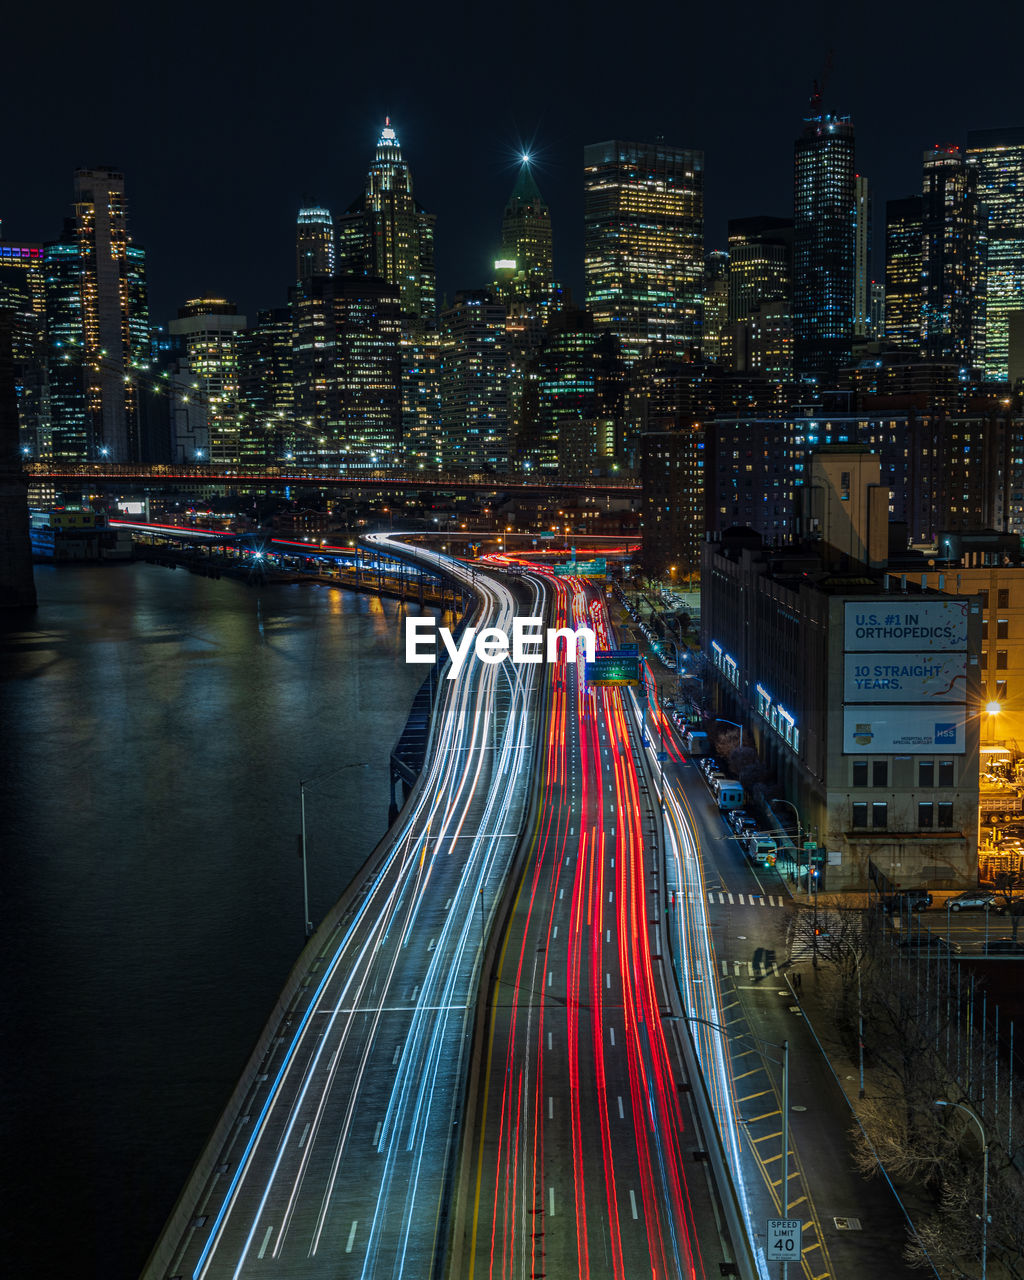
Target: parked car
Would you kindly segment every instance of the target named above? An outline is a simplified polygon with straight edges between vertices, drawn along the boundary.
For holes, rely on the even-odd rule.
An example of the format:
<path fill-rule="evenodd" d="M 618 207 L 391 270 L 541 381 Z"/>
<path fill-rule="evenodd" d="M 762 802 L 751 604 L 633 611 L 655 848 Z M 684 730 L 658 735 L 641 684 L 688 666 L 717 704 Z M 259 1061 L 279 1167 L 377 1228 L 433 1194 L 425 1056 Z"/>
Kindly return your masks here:
<path fill-rule="evenodd" d="M 734 831 L 738 833 L 742 830 L 745 823 L 750 820 L 750 816 L 744 809 L 737 809 L 730 812 L 726 815 L 726 820 L 728 824 Z"/>
<path fill-rule="evenodd" d="M 889 896 L 881 901 L 884 913 L 891 915 L 900 915 L 923 910 L 930 906 L 932 902 L 932 895 L 923 889 L 908 889 Z"/>
<path fill-rule="evenodd" d="M 947 950 L 955 952 L 960 952 L 960 945 L 952 941 L 948 943 L 945 937 L 923 929 L 910 931 L 899 942 L 900 947 L 905 948 Z"/>
<path fill-rule="evenodd" d="M 963 910 L 986 910 L 991 909 L 1000 910 L 992 894 L 983 890 L 970 890 L 961 893 L 947 900 L 946 905 L 947 910 L 954 913 Z"/>

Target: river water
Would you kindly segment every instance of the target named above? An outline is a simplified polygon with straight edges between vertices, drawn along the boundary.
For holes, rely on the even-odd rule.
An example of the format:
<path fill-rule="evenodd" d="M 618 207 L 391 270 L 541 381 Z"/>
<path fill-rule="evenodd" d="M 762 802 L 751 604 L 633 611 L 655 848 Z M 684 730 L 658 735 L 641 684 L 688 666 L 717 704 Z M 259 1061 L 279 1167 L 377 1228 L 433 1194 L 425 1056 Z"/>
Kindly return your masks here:
<path fill-rule="evenodd" d="M 301 865 L 297 852 L 299 777 L 320 779 L 306 790 L 311 918 L 319 922 L 387 827 L 388 760 L 424 671 L 401 661 L 403 605 L 311 584 L 258 588 L 141 565 L 37 569 L 38 612 L 0 622 L 0 703 L 4 764 L 0 775 L 3 833 L 3 1049 L 0 1053 L 0 1108 L 3 1136 L 3 1274 L 34 1280 L 75 1276 L 134 1280 L 230 1093 L 304 940 Z"/>

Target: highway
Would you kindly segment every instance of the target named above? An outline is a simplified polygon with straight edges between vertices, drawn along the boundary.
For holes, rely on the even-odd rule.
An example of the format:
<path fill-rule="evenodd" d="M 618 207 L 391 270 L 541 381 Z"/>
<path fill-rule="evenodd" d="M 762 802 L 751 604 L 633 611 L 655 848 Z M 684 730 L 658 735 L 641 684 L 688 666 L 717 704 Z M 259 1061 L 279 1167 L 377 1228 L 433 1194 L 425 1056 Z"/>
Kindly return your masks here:
<path fill-rule="evenodd" d="M 585 688 L 581 671 L 563 663 L 553 669 L 538 818 L 494 977 L 479 1111 L 460 1241 L 453 1248 L 453 1273 L 480 1280 L 528 1277 L 697 1277 L 720 1275 L 718 1263 L 730 1255 L 720 1236 L 706 1165 L 694 1159 L 703 1146 L 690 1114 L 686 1080 L 664 1032 L 665 972 L 658 939 L 659 896 L 652 889 L 652 829 L 647 785 L 634 766 L 636 734 L 619 689 Z M 557 625 L 590 623 L 604 646 L 610 643 L 603 599 L 579 579 L 553 580 Z"/>
<path fill-rule="evenodd" d="M 478 979 L 482 939 L 503 887 L 526 808 L 536 732 L 540 667 L 468 661 L 455 680 L 442 680 L 433 742 L 423 774 L 399 820 L 397 835 L 370 860 L 364 879 L 344 911 L 319 929 L 303 957 L 307 969 L 267 1045 L 249 1093 L 213 1151 L 200 1164 L 210 1175 L 193 1178 L 145 1272 L 148 1277 L 423 1277 L 432 1276 L 445 1234 L 449 1156 L 460 1113 L 468 1031 Z M 429 551 L 414 551 L 416 557 L 444 565 L 476 592 L 481 603 L 477 624 L 508 628 L 514 612 L 542 613 L 544 588 L 537 582 L 506 584 Z M 383 550 L 400 547 L 385 534 L 368 539 Z"/>

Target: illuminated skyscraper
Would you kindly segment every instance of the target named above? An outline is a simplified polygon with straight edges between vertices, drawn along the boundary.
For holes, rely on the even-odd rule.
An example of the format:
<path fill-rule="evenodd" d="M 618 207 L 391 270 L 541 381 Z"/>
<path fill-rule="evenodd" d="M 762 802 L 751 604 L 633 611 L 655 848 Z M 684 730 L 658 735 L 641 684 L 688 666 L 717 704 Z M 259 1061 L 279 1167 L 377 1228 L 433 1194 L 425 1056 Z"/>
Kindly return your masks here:
<path fill-rule="evenodd" d="M 959 146 L 942 146 L 923 153 L 922 210 L 922 306 L 921 317 L 923 354 L 931 359 L 956 361 L 966 367 L 982 367 L 984 360 L 985 318 L 985 261 L 987 216 L 978 202 L 978 163 L 964 157 Z"/>
<path fill-rule="evenodd" d="M 631 364 L 652 345 L 681 350 L 701 339 L 701 303 L 704 269 L 703 204 L 703 152 L 653 143 L 612 140 L 584 147 L 585 282 L 587 307 L 599 328 L 610 330 L 620 338 L 624 358 Z"/>
<path fill-rule="evenodd" d="M 130 244 L 123 174 L 108 169 L 75 171 L 74 201 L 81 287 L 81 333 L 88 455 L 122 462 L 139 457 L 138 388 L 130 372 L 134 363 L 144 361 L 149 351 L 149 325 L 144 250 Z"/>
<path fill-rule="evenodd" d="M 338 272 L 343 275 L 352 274 L 372 276 L 387 282 L 398 290 L 402 315 L 426 322 L 436 319 L 436 285 L 434 263 L 434 215 L 427 213 L 414 198 L 411 174 L 403 158 L 397 134 L 386 117 L 368 176 L 365 191 L 338 221 Z"/>
<path fill-rule="evenodd" d="M 207 426 L 209 460 L 221 463 L 239 462 L 241 430 L 240 373 L 240 351 L 247 317 L 238 314 L 234 303 L 220 298 L 201 298 L 188 301 L 178 312 L 178 318 L 170 322 L 169 333 L 185 339 L 188 371 L 193 381 L 192 393 L 179 398 L 175 413 L 188 422 L 187 434 L 191 435 L 191 401 L 201 402 Z M 207 448 L 201 445 L 197 451 L 202 456 L 207 454 Z M 175 433 L 180 436 L 180 423 Z"/>
<path fill-rule="evenodd" d="M 830 380 L 851 358 L 854 321 L 855 230 L 855 155 L 854 130 L 851 118 L 823 113 L 821 96 L 816 87 L 811 99 L 811 113 L 795 146 L 793 282 L 792 307 L 795 375 Z"/>
<path fill-rule="evenodd" d="M 731 219 L 728 224 L 729 268 L 728 278 L 729 284 L 728 318 L 730 322 L 747 320 L 760 303 L 787 300 L 791 295 L 793 226 L 792 220 L 769 216 Z"/>
<path fill-rule="evenodd" d="M 861 175 L 857 175 L 855 181 L 854 231 L 855 249 L 854 274 L 854 337 L 867 338 L 871 332 L 871 201 L 868 180 Z"/>
<path fill-rule="evenodd" d="M 299 210 L 297 221 L 296 250 L 296 279 L 300 283 L 313 275 L 333 275 L 335 271 L 335 240 L 333 219 L 329 210 L 321 207 L 307 207 Z"/>
<path fill-rule="evenodd" d="M 441 327 L 441 451 L 444 467 L 474 472 L 507 469 L 509 450 L 509 353 L 506 332 L 506 308 L 487 291 L 458 292 L 453 306 L 443 313 Z"/>
<path fill-rule="evenodd" d="M 1024 315 L 1024 127 L 1004 129 L 971 131 L 967 136 L 966 155 L 978 166 L 978 200 L 989 211 L 986 275 L 985 370 L 988 378 L 996 380 L 1008 379 L 1009 317 L 1015 313 Z"/>
<path fill-rule="evenodd" d="M 921 317 L 923 255 L 923 204 L 920 195 L 886 202 L 885 278 L 885 337 L 900 347 L 920 352 L 922 340 Z"/>
<path fill-rule="evenodd" d="M 297 426 L 296 459 L 308 465 L 350 469 L 394 466 L 399 462 L 402 426 L 400 343 L 402 334 L 398 290 L 382 280 L 355 276 L 314 276 L 293 292 L 294 337 L 293 346 L 294 413 Z"/>
<path fill-rule="evenodd" d="M 524 158 L 502 220 L 500 257 L 494 265 L 497 277 L 496 290 L 510 314 L 536 316 L 542 319 L 549 308 L 554 291 L 552 232 L 550 213 L 533 176 L 528 159 Z"/>
<path fill-rule="evenodd" d="M 12 350 L 18 406 L 21 448 L 30 457 L 41 457 L 49 451 L 44 425 L 45 389 L 45 278 L 42 245 L 0 239 L 0 310 L 11 310 Z"/>
<path fill-rule="evenodd" d="M 529 370 L 527 419 L 525 437 L 519 444 L 519 454 L 533 466 L 545 470 L 586 474 L 604 457 L 607 469 L 614 463 L 621 440 L 624 385 L 624 368 L 616 335 L 606 330 L 597 330 L 591 314 L 570 308 L 553 317 L 540 349 Z"/>

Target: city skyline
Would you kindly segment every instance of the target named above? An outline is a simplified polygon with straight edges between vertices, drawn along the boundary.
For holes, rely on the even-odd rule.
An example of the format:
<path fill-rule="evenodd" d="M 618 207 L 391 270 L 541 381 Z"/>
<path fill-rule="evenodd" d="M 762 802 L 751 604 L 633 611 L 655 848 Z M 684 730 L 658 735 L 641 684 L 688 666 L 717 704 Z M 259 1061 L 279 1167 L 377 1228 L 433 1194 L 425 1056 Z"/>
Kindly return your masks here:
<path fill-rule="evenodd" d="M 750 12 L 729 39 L 711 15 L 672 16 L 666 8 L 650 16 L 669 48 L 719 48 L 720 58 L 690 58 L 684 77 L 627 66 L 598 96 L 583 92 L 589 59 L 600 59 L 599 30 L 610 30 L 611 6 L 598 5 L 588 32 L 576 33 L 567 14 L 548 14 L 532 39 L 503 41 L 482 22 L 454 32 L 401 6 L 393 12 L 397 35 L 384 72 L 370 53 L 375 37 L 370 24 L 349 19 L 344 107 L 339 111 L 333 92 L 286 63 L 300 33 L 268 29 L 257 20 L 242 29 L 215 5 L 182 33 L 167 33 L 158 42 L 167 65 L 149 77 L 137 54 L 147 29 L 114 36 L 126 76 L 117 88 L 100 88 L 86 112 L 75 111 L 74 61 L 108 35 L 105 24 L 85 21 L 72 9 L 47 54 L 53 92 L 25 118 L 23 172 L 0 209 L 6 237 L 28 241 L 54 238 L 70 205 L 73 168 L 108 164 L 126 174 L 134 240 L 149 249 L 152 315 L 168 319 L 185 298 L 205 293 L 233 297 L 243 313 L 279 304 L 292 274 L 294 219 L 300 206 L 315 201 L 340 216 L 362 183 L 383 118 L 391 115 L 416 178 L 417 200 L 437 215 L 438 296 L 487 285 L 519 153 L 528 147 L 555 227 L 555 275 L 582 296 L 582 149 L 611 137 L 665 142 L 706 152 L 707 248 L 724 248 L 728 218 L 792 212 L 792 150 L 814 81 L 823 75 L 830 47 L 837 50 L 825 87 L 825 109 L 855 118 L 859 168 L 871 181 L 875 212 L 875 279 L 879 278 L 880 213 L 885 201 L 918 191 L 920 152 L 935 144 L 964 143 L 969 130 L 1010 128 L 1020 123 L 1004 80 L 962 75 L 965 68 L 982 65 L 990 27 L 980 22 L 947 41 L 940 9 L 926 29 L 899 6 L 888 15 L 885 41 L 868 30 L 844 31 L 840 20 L 802 5 L 785 28 L 769 15 Z M 219 136 L 183 128 L 185 101 L 207 83 L 242 86 L 250 106 L 231 112 Z M 943 89 L 942 97 L 922 94 L 913 77 L 894 74 L 879 94 L 872 65 L 892 63 L 891 49 L 911 48 Z M 14 70 L 9 89 L 15 101 L 34 101 L 31 60 Z M 1001 21 L 1001 38 L 1009 42 L 1023 22 L 1016 14 Z M 459 69 L 458 96 L 443 89 L 449 67 Z M 255 93 L 260 74 L 274 78 L 275 93 Z M 504 88 L 498 97 L 480 95 L 496 79 Z M 148 110 L 124 110 L 133 93 Z M 335 31 L 328 18 L 321 34 L 328 43 Z"/>

